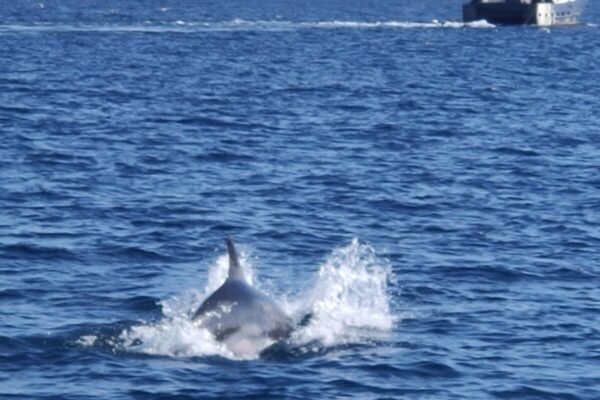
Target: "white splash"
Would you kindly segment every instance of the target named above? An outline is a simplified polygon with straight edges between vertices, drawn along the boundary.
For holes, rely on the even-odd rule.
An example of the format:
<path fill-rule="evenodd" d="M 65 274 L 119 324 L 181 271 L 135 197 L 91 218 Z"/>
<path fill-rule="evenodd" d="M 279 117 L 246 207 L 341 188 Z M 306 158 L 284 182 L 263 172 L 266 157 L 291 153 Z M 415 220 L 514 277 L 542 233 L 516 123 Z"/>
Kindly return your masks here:
<path fill-rule="evenodd" d="M 91 347 L 95 345 L 97 341 L 97 336 L 93 335 L 84 335 L 79 338 L 75 343 L 83 347 Z"/>
<path fill-rule="evenodd" d="M 391 275 L 391 269 L 388 262 L 377 257 L 373 248 L 354 239 L 350 245 L 335 250 L 320 269 L 314 286 L 305 300 L 305 304 L 312 317 L 307 325 L 296 330 L 293 335 L 293 341 L 300 345 L 315 341 L 327 346 L 358 341 L 367 339 L 377 332 L 386 332 L 393 328 L 395 319 L 390 309 L 387 285 Z"/>
<path fill-rule="evenodd" d="M 378 257 L 373 248 L 355 239 L 347 246 L 334 250 L 319 270 L 310 289 L 301 297 L 289 302 L 276 299 L 294 318 L 300 321 L 305 314 L 311 314 L 310 321 L 296 329 L 288 341 L 289 346 L 301 348 L 316 342 L 326 347 L 340 344 L 359 343 L 379 337 L 392 329 L 396 320 L 390 309 L 387 285 L 391 275 L 389 262 Z M 190 289 L 177 296 L 161 301 L 164 318 L 158 322 L 138 325 L 123 331 L 117 339 L 124 350 L 156 355 L 187 357 L 216 355 L 231 359 L 256 359 L 265 348 L 273 344 L 271 340 L 254 335 L 251 330 L 236 333 L 224 342 L 217 342 L 209 331 L 200 327 L 191 318 L 201 301 L 217 289 L 226 280 L 228 268 L 228 257 L 224 253 L 210 267 L 206 284 L 202 292 Z M 247 252 L 241 251 L 239 260 L 247 272 L 249 284 L 257 284 Z M 89 339 L 82 337 L 81 343 L 90 343 Z"/>
<path fill-rule="evenodd" d="M 218 342 L 208 330 L 199 328 L 191 319 L 179 317 L 164 318 L 160 323 L 135 326 L 122 332 L 119 338 L 124 349 L 131 351 L 154 355 L 163 355 L 175 357 L 188 357 L 212 355 L 218 355 L 232 359 L 241 358 L 236 356 L 222 343 Z"/>

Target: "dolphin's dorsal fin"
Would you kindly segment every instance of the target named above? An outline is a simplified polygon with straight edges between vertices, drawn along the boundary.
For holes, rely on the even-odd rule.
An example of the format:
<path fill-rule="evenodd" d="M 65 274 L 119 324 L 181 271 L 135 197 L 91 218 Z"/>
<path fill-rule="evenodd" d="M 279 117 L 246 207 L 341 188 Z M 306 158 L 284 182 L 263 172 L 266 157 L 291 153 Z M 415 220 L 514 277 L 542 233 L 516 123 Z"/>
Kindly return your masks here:
<path fill-rule="evenodd" d="M 227 240 L 227 245 L 229 260 L 229 274 L 228 279 L 239 279 L 246 280 L 242 269 L 240 265 L 239 260 L 232 238 L 228 236 Z"/>

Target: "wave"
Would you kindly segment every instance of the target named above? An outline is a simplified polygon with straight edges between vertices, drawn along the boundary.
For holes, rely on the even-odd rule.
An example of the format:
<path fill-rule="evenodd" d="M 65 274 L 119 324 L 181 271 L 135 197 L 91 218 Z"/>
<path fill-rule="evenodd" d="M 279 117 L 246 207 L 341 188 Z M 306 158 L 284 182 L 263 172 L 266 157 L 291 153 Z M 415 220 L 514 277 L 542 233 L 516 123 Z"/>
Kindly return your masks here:
<path fill-rule="evenodd" d="M 495 28 L 496 26 L 484 20 L 466 23 L 455 21 L 443 21 L 433 20 L 429 22 L 394 21 L 348 21 L 342 20 L 297 22 L 291 21 L 268 20 L 264 21 L 253 21 L 236 18 L 232 20 L 219 22 L 185 21 L 180 20 L 163 22 L 147 21 L 143 23 L 126 25 L 114 24 L 64 24 L 48 23 L 22 24 L 0 25 L 0 33 L 5 32 L 96 32 L 119 33 L 190 33 L 210 31 L 281 31 L 315 29 L 425 29 L 444 28 L 451 29 L 474 28 Z"/>
<path fill-rule="evenodd" d="M 0 254 L 4 257 L 12 259 L 41 260 L 47 261 L 52 260 L 79 260 L 80 258 L 78 254 L 70 249 L 59 247 L 42 246 L 30 243 L 16 243 L 7 245 L 0 246 Z"/>
<path fill-rule="evenodd" d="M 558 392 L 529 386 L 519 386 L 514 388 L 506 390 L 492 390 L 490 393 L 496 397 L 501 399 L 508 398 L 532 399 L 565 400 L 577 400 L 581 398 L 574 393 L 566 392 Z"/>
<path fill-rule="evenodd" d="M 373 248 L 354 239 L 349 245 L 336 249 L 320 267 L 309 290 L 299 297 L 290 301 L 286 296 L 273 296 L 300 325 L 283 345 L 284 351 L 290 354 L 308 354 L 335 346 L 370 343 L 381 338 L 391 331 L 397 319 L 391 311 L 387 284 L 391 277 L 391 269 L 388 262 L 378 257 Z M 228 268 L 228 256 L 224 253 L 211 266 L 205 286 L 202 290 L 188 289 L 176 296 L 160 301 L 162 309 L 162 319 L 154 322 L 143 322 L 125 329 L 111 341 L 119 351 L 176 357 L 220 356 L 230 359 L 256 359 L 273 343 L 269 341 L 258 343 L 251 351 L 241 354 L 231 349 L 224 343 L 218 342 L 208 330 L 198 327 L 191 317 L 199 304 L 226 280 Z M 254 286 L 261 287 L 246 251 L 242 248 L 240 260 L 246 270 L 249 283 Z M 83 334 L 76 343 L 85 347 L 96 346 L 99 340 L 95 335 Z"/>

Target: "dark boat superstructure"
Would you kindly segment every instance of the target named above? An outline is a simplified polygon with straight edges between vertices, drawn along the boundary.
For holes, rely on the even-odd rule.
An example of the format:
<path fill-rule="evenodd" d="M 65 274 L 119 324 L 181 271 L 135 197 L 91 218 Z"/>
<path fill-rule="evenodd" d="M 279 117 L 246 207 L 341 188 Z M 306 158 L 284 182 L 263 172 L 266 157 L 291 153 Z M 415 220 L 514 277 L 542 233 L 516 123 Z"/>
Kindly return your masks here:
<path fill-rule="evenodd" d="M 582 11 L 586 0 L 472 0 L 470 3 L 463 5 L 463 18 L 465 22 L 470 22 L 480 20 L 485 20 L 491 23 L 498 24 L 531 24 L 540 26 L 573 25 L 579 23 Z"/>

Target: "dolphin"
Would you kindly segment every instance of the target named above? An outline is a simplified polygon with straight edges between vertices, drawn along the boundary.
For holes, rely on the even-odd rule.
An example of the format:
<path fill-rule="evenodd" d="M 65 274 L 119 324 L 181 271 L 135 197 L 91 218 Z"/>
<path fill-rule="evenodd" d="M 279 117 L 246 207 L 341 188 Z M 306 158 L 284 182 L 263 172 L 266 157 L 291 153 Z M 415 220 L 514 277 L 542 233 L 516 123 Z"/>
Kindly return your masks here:
<path fill-rule="evenodd" d="M 232 238 L 226 238 L 229 261 L 229 270 L 227 280 L 200 305 L 193 317 L 200 327 L 207 329 L 212 333 L 217 340 L 229 344 L 233 341 L 239 344 L 240 340 L 257 342 L 258 339 L 265 345 L 289 337 L 293 327 L 292 320 L 272 299 L 249 284 L 241 267 L 237 253 Z"/>

